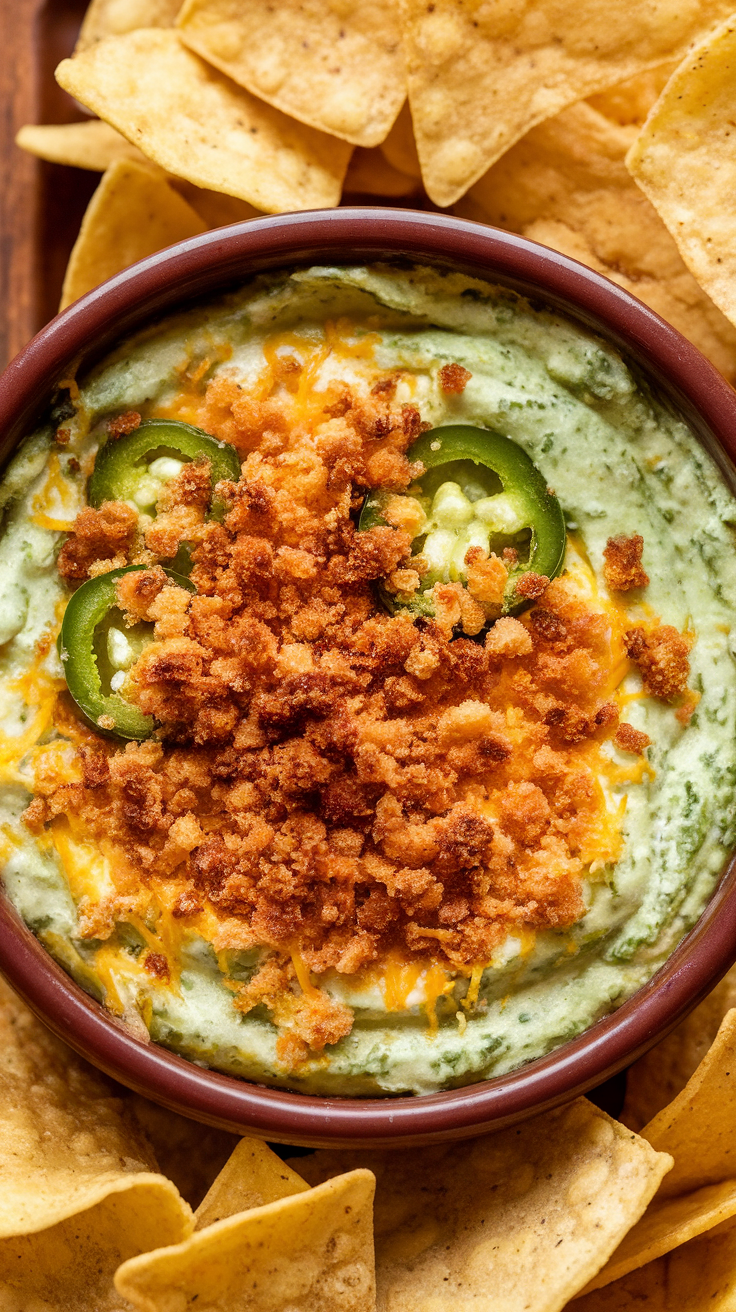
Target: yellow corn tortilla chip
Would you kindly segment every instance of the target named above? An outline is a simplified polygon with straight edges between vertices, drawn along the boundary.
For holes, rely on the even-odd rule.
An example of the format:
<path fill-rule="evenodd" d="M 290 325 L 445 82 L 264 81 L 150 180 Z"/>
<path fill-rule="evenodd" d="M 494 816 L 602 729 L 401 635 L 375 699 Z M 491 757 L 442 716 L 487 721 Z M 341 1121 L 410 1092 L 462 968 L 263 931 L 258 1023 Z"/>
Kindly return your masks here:
<path fill-rule="evenodd" d="M 160 1171 L 175 1184 L 181 1195 L 192 1208 L 197 1208 L 240 1141 L 236 1135 L 193 1121 L 137 1095 L 130 1095 L 128 1105 L 153 1150 Z"/>
<path fill-rule="evenodd" d="M 182 45 L 175 31 L 163 29 L 140 29 L 124 36 L 108 38 L 58 66 L 56 76 L 62 87 L 128 138 L 162 168 L 203 188 L 234 195 L 268 213 L 337 205 L 352 147 L 295 121 L 250 95 Z"/>
<path fill-rule="evenodd" d="M 118 1263 L 155 1245 L 178 1243 L 193 1232 L 192 1213 L 171 1182 L 158 1174 L 152 1152 L 111 1084 L 46 1031 L 0 979 L 0 1307 L 27 1312 L 106 1312 L 121 1305 L 111 1282 Z"/>
<path fill-rule="evenodd" d="M 707 1186 L 679 1198 L 665 1199 L 654 1198 L 642 1217 L 626 1236 L 606 1265 L 589 1283 L 584 1292 L 600 1288 L 643 1266 L 730 1219 L 736 1214 L 736 1180 L 728 1180 L 721 1184 Z"/>
<path fill-rule="evenodd" d="M 184 179 L 169 175 L 168 180 L 170 184 L 198 214 L 209 229 L 231 224 L 259 216 L 263 213 L 244 200 L 219 192 L 198 187 Z"/>
<path fill-rule="evenodd" d="M 77 240 L 71 254 L 63 285 L 61 305 L 62 310 L 85 293 L 136 261 L 177 242 L 205 231 L 207 226 L 156 170 L 131 160 L 118 160 L 105 173 L 86 210 Z"/>
<path fill-rule="evenodd" d="M 394 197 L 409 196 L 420 190 L 420 182 L 417 178 L 399 171 L 390 164 L 379 148 L 374 148 L 370 150 L 358 147 L 354 152 L 347 170 L 343 187 L 344 193 L 362 193 L 379 196 Z"/>
<path fill-rule="evenodd" d="M 108 36 L 121 35 L 142 27 L 171 27 L 181 6 L 181 0 L 93 0 L 86 11 L 75 50 L 76 54 Z"/>
<path fill-rule="evenodd" d="M 733 73 L 736 56 L 736 21 L 727 21 L 691 51 L 670 79 L 627 157 L 628 168 L 659 213 L 674 238 L 687 267 L 727 317 L 736 324 L 736 214 L 733 201 L 736 184 L 736 154 L 734 150 L 734 119 L 736 115 L 736 80 Z"/>
<path fill-rule="evenodd" d="M 569 1305 L 572 1312 L 732 1312 L 736 1304 L 736 1228 L 723 1234 L 711 1235 L 686 1243 L 664 1257 L 601 1289 L 577 1299 Z"/>
<path fill-rule="evenodd" d="M 406 96 L 405 66 L 395 0 L 356 0 L 352 3 L 335 3 L 328 0 L 278 0 L 186 0 L 176 23 L 184 42 L 200 55 L 258 97 L 309 126 L 366 147 L 375 146 L 386 137 Z"/>
<path fill-rule="evenodd" d="M 588 103 L 606 117 L 623 126 L 631 125 L 642 126 L 646 118 L 672 73 L 677 66 L 676 62 L 669 62 L 649 70 L 595 95 L 588 97 Z"/>
<path fill-rule="evenodd" d="M 674 1197 L 704 1186 L 736 1178 L 736 1009 L 731 1009 L 724 1017 L 713 1045 L 681 1093 L 643 1128 L 642 1135 L 656 1150 L 670 1153 L 676 1163 L 660 1190 L 661 1197 Z"/>
<path fill-rule="evenodd" d="M 415 141 L 410 109 L 407 101 L 403 106 L 389 134 L 380 146 L 380 150 L 390 164 L 400 172 L 421 181 L 421 169 Z"/>
<path fill-rule="evenodd" d="M 479 1312 L 557 1312 L 596 1272 L 644 1210 L 671 1163 L 586 1100 L 578 1099 L 575 1103 L 494 1135 L 446 1146 L 393 1151 L 323 1152 L 296 1161 L 299 1171 L 312 1185 L 352 1167 L 370 1167 L 377 1176 L 375 1213 L 378 1312 L 450 1312 L 468 1306 Z"/>
<path fill-rule="evenodd" d="M 690 44 L 731 11 L 731 0 L 709 0 L 683 4 L 678 0 L 642 0 L 637 4 L 612 4 L 607 0 L 537 0 L 533 4 L 516 0 L 480 5 L 462 0 L 401 0 L 410 102 L 425 188 L 437 206 L 450 206 L 507 150 L 533 126 L 583 98 L 664 63 L 682 57 Z"/>
<path fill-rule="evenodd" d="M 736 967 L 733 967 L 701 1004 L 692 1011 L 677 1028 L 628 1069 L 625 1102 L 619 1120 L 637 1133 L 682 1090 L 711 1047 L 726 1012 L 736 1005 Z"/>
<path fill-rule="evenodd" d="M 625 155 L 637 129 L 611 120 L 583 101 L 533 129 L 491 168 L 456 208 L 458 213 L 514 231 L 565 253 L 599 271 L 638 297 L 687 336 L 730 381 L 736 379 L 736 331 L 687 270 L 670 234 L 625 167 Z"/>
<path fill-rule="evenodd" d="M 21 128 L 16 137 L 16 145 L 36 156 L 47 161 L 79 168 L 103 172 L 117 159 L 124 158 L 143 159 L 141 152 L 108 124 L 100 120 L 88 120 L 69 124 L 27 125 Z"/>
<path fill-rule="evenodd" d="M 306 1191 L 310 1188 L 303 1179 L 263 1143 L 253 1139 L 242 1139 L 233 1151 L 195 1213 L 195 1229 L 200 1230 L 233 1215 Z"/>
<path fill-rule="evenodd" d="M 222 1220 L 196 1233 L 184 1243 L 135 1258 L 121 1265 L 114 1280 L 118 1293 L 143 1312 L 179 1312 L 185 1308 L 202 1308 L 209 1312 L 288 1312 L 373 1312 L 375 1301 L 372 1213 L 374 1178 L 368 1170 L 357 1170 L 316 1188 Z"/>
<path fill-rule="evenodd" d="M 631 1229 L 607 1265 L 590 1281 L 589 1288 L 597 1288 L 736 1215 L 736 1008 L 726 1014 L 713 1045 L 681 1093 L 642 1130 L 642 1135 L 659 1151 L 669 1152 L 675 1161 L 672 1171 L 662 1184 L 656 1198 L 642 1219 Z"/>

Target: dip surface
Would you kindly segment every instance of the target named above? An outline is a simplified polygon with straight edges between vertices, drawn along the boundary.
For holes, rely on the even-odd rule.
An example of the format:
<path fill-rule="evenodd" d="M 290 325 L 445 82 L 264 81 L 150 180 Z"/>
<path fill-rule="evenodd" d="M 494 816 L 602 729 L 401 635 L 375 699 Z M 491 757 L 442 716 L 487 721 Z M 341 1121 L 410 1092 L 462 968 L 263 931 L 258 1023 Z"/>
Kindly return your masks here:
<path fill-rule="evenodd" d="M 736 600 L 735 503 L 718 470 L 688 429 L 639 384 L 613 349 L 564 319 L 463 275 L 378 268 L 313 269 L 257 281 L 227 298 L 145 330 L 77 382 L 65 379 L 52 420 L 25 442 L 2 482 L 0 637 L 0 810 L 4 888 L 25 921 L 74 978 L 137 1031 L 204 1065 L 298 1091 L 357 1095 L 434 1091 L 505 1073 L 561 1045 L 626 1000 L 651 977 L 702 912 L 735 841 L 736 683 L 730 626 Z M 423 473 L 406 454 L 423 431 L 462 423 L 510 437 L 532 460 L 562 505 L 568 530 L 564 571 L 551 582 L 529 573 L 528 606 L 500 619 L 478 610 L 491 566 L 481 549 L 479 584 L 462 560 L 479 522 L 481 494 L 445 483 L 422 536 L 410 524 Z M 85 580 L 131 564 L 147 567 L 118 584 L 118 616 L 95 651 L 109 685 L 159 727 L 143 742 L 121 743 L 107 722 L 89 726 L 68 694 L 63 670 L 77 655 L 55 646 L 66 604 Z M 209 465 L 158 453 L 132 498 L 90 510 L 85 491 L 98 449 L 154 417 L 187 423 L 236 448 L 242 477 L 218 484 L 219 512 L 210 501 Z M 407 606 L 446 533 L 457 546 L 455 568 L 433 594 L 434 614 L 418 619 Z M 359 531 L 361 504 L 378 489 L 387 507 L 385 527 Z M 169 581 L 160 568 L 188 569 L 196 593 Z M 504 579 L 515 552 L 489 558 Z"/>

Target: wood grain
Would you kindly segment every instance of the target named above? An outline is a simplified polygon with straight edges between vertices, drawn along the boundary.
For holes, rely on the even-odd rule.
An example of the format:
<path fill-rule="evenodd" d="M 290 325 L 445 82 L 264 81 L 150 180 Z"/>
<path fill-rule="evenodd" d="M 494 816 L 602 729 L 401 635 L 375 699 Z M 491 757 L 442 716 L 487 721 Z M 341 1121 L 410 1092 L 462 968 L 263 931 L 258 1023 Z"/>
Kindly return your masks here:
<path fill-rule="evenodd" d="M 0 61 L 0 367 L 4 365 L 56 311 L 66 262 L 85 208 L 99 175 L 40 162 L 14 146 L 14 136 L 23 123 L 76 121 L 84 116 L 81 110 L 56 84 L 52 74 L 57 63 L 71 52 L 85 7 L 85 0 L 0 0 L 0 35 L 3 57 Z"/>

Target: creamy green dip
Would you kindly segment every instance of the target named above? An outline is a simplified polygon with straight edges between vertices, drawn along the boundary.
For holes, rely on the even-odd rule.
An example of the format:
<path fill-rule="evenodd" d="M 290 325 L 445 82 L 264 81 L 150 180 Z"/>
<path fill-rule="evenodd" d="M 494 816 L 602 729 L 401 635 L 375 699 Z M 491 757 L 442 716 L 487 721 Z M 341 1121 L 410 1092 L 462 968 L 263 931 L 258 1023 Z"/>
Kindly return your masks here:
<path fill-rule="evenodd" d="M 571 930 L 539 933 L 531 952 L 513 932 L 483 972 L 475 1011 L 461 1011 L 469 979 L 460 975 L 435 1032 L 428 1026 L 422 977 L 400 1011 L 388 1012 L 379 981 L 358 990 L 334 973 L 322 985 L 355 1009 L 354 1030 L 298 1075 L 285 1076 L 276 1056 L 277 1031 L 265 1015 L 237 1013 L 211 947 L 194 934 L 184 944 L 180 994 L 133 969 L 117 978 L 128 1022 L 154 1039 L 200 1063 L 250 1078 L 312 1092 L 355 1094 L 426 1092 L 508 1072 L 571 1039 L 628 998 L 650 978 L 703 911 L 736 838 L 736 674 L 731 626 L 736 600 L 735 502 L 714 463 L 679 417 L 661 403 L 608 345 L 555 314 L 470 278 L 421 269 L 403 273 L 377 267 L 309 270 L 257 280 L 239 292 L 148 329 L 116 350 L 82 380 L 68 447 L 55 447 L 51 423 L 28 438 L 5 475 L 0 495 L 4 509 L 0 555 L 0 723 L 8 740 L 25 733 L 37 713 L 14 684 L 33 660 L 34 644 L 54 620 L 66 592 L 55 571 L 55 551 L 65 535 L 43 522 L 71 520 L 84 501 L 84 480 L 78 469 L 100 441 L 99 421 L 109 413 L 166 403 L 181 388 L 181 372 L 191 361 L 212 358 L 208 379 L 223 371 L 247 388 L 262 367 L 264 338 L 291 327 L 320 340 L 326 320 L 345 318 L 380 336 L 374 355 L 379 365 L 414 375 L 413 402 L 432 426 L 462 422 L 499 429 L 524 448 L 557 492 L 571 530 L 581 537 L 595 573 L 602 580 L 603 548 L 611 535 L 642 533 L 650 583 L 645 600 L 664 623 L 695 629 L 690 684 L 701 697 L 686 729 L 670 707 L 650 697 L 632 701 L 625 718 L 651 736 L 651 774 L 609 788 L 612 808 L 626 795 L 623 854 L 615 866 L 584 881 L 587 913 Z M 29 801 L 30 757 L 1 768 L 0 825 L 5 836 L 3 879 L 8 896 L 30 928 L 86 989 L 105 996 L 94 965 L 98 942 L 81 938 L 73 896 L 53 846 L 32 838 L 19 819 Z M 442 393 L 436 371 L 447 361 L 464 365 L 473 376 L 460 396 Z M 58 510 L 36 510 L 51 458 L 58 459 L 63 489 Z M 52 679 L 62 673 L 53 645 L 39 667 Z M 241 954 L 239 978 L 254 972 L 258 954 Z M 638 674 L 629 675 L 628 691 L 642 687 Z M 613 762 L 632 763 L 610 746 Z M 321 382 L 331 379 L 329 358 Z"/>

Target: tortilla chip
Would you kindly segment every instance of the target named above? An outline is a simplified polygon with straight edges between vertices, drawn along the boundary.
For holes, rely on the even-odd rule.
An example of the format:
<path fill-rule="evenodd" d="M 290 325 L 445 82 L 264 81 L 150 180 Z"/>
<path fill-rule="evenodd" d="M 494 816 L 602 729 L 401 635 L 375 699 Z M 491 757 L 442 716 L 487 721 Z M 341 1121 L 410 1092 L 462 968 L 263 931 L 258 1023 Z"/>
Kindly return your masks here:
<path fill-rule="evenodd" d="M 358 0 L 354 3 L 333 3 L 328 0 L 280 0 L 276 6 L 272 0 L 186 0 L 176 23 L 185 44 L 253 94 L 305 124 L 360 146 L 373 147 L 386 138 L 406 96 L 405 66 L 395 0 Z"/>
<path fill-rule="evenodd" d="M 569 1305 L 571 1312 L 641 1312 L 700 1312 L 731 1312 L 736 1304 L 736 1229 L 731 1229 L 724 1234 L 712 1235 L 686 1243 L 664 1257 L 643 1267 L 613 1284 L 577 1299 Z"/>
<path fill-rule="evenodd" d="M 73 59 L 63 61 L 56 70 L 57 79 L 68 92 L 114 126 L 162 168 L 201 187 L 236 196 L 265 211 L 276 212 L 337 205 L 351 150 L 350 146 L 296 122 L 230 82 L 181 44 L 176 32 L 163 29 L 143 29 L 98 43 Z"/>
<path fill-rule="evenodd" d="M 670 1197 L 736 1177 L 736 1009 L 731 1009 L 724 1017 L 715 1040 L 705 1058 L 680 1094 L 644 1127 L 642 1135 L 656 1150 L 671 1153 L 676 1163 L 660 1190 L 661 1197 Z"/>
<path fill-rule="evenodd" d="M 125 1262 L 114 1276 L 118 1293 L 143 1312 L 172 1312 L 179 1309 L 200 1307 L 211 1312 L 331 1312 L 373 1312 L 375 1301 L 372 1213 L 374 1178 L 370 1172 L 360 1169 L 321 1186 L 220 1221 L 197 1233 L 184 1243 Z"/>
<path fill-rule="evenodd" d="M 121 35 L 142 27 L 171 27 L 181 6 L 181 0 L 91 0 L 84 18 L 74 53 L 78 53 L 108 36 Z"/>
<path fill-rule="evenodd" d="M 583 101 L 530 131 L 488 172 L 457 207 L 457 213 L 514 231 L 577 259 L 597 270 L 637 296 L 689 338 L 730 381 L 736 379 L 736 330 L 708 298 L 685 267 L 675 243 L 651 205 L 631 179 L 624 162 L 627 150 L 636 133 L 635 126 L 620 126 Z"/>
<path fill-rule="evenodd" d="M 588 104 L 606 117 L 622 126 L 633 125 L 641 127 L 672 73 L 677 66 L 676 62 L 668 62 L 588 98 Z"/>
<path fill-rule="evenodd" d="M 108 124 L 100 120 L 88 120 L 69 124 L 27 125 L 21 128 L 15 139 L 19 147 L 40 158 L 54 163 L 103 172 L 117 159 L 130 158 L 140 161 L 144 158 L 140 151 Z"/>
<path fill-rule="evenodd" d="M 682 58 L 690 42 L 701 37 L 732 10 L 731 0 L 709 0 L 683 5 L 677 0 L 651 0 L 638 4 L 611 4 L 606 0 L 582 0 L 576 5 L 563 0 L 537 0 L 533 5 L 512 0 L 491 4 L 468 4 L 463 0 L 401 0 L 411 108 L 425 188 L 438 206 L 452 205 L 503 153 L 536 124 L 556 114 L 570 104 L 670 60 Z"/>
<path fill-rule="evenodd" d="M 93 288 L 135 262 L 179 241 L 206 231 L 207 226 L 156 170 L 131 160 L 118 160 L 105 173 L 86 210 L 77 240 L 71 254 L 64 281 L 60 308 L 64 308 Z"/>
<path fill-rule="evenodd" d="M 192 1214 L 172 1183 L 158 1174 L 152 1152 L 120 1099 L 114 1096 L 114 1086 L 53 1037 L 0 979 L 0 1249 L 0 1284 L 2 1307 L 49 1312 L 103 1312 L 121 1306 L 111 1283 L 117 1264 L 157 1243 L 176 1244 L 193 1232 Z"/>
<path fill-rule="evenodd" d="M 223 1167 L 197 1210 L 195 1217 L 195 1229 L 200 1230 L 233 1215 L 306 1191 L 309 1187 L 304 1180 L 261 1141 L 245 1138 L 240 1141 Z"/>
<path fill-rule="evenodd" d="M 726 1012 L 736 1004 L 736 967 L 733 967 L 709 995 L 676 1029 L 629 1068 L 625 1104 L 619 1120 L 637 1133 L 682 1090 L 711 1047 Z"/>
<path fill-rule="evenodd" d="M 380 196 L 393 197 L 409 196 L 417 192 L 421 186 L 418 178 L 399 171 L 392 166 L 379 148 L 369 149 L 357 148 L 354 152 L 346 174 L 343 189 L 344 193 L 361 193 Z"/>
<path fill-rule="evenodd" d="M 385 1151 L 320 1152 L 297 1161 L 299 1172 L 313 1185 L 343 1170 L 364 1166 L 375 1170 L 377 1184 L 375 1226 L 379 1312 L 453 1312 L 470 1304 L 476 1312 L 555 1312 L 591 1278 L 644 1210 L 672 1161 L 667 1155 L 655 1155 L 646 1144 L 583 1098 L 573 1104 L 490 1136 L 439 1147 Z"/>
<path fill-rule="evenodd" d="M 159 1170 L 176 1185 L 179 1192 L 192 1208 L 197 1208 L 241 1140 L 236 1135 L 193 1121 L 137 1095 L 131 1095 L 127 1103 L 153 1150 Z"/>
<path fill-rule="evenodd" d="M 209 229 L 216 228 L 260 216 L 262 212 L 244 200 L 218 192 L 198 187 L 184 179 L 169 175 L 168 180 L 170 184 L 198 214 Z"/>
<path fill-rule="evenodd" d="M 642 1130 L 642 1135 L 659 1151 L 671 1153 L 675 1166 L 661 1186 L 656 1199 L 637 1225 L 632 1228 L 607 1265 L 589 1283 L 592 1290 L 736 1216 L 736 1008 L 725 1016 L 712 1047 L 683 1091 Z"/>
<path fill-rule="evenodd" d="M 736 57 L 736 21 L 727 21 L 688 54 L 669 81 L 627 157 L 627 166 L 672 233 L 687 267 L 731 322 L 736 324 L 736 213 L 733 202 L 736 185 L 736 155 L 734 151 L 734 118 L 736 114 L 736 83 L 733 70 Z"/>
<path fill-rule="evenodd" d="M 402 108 L 389 134 L 380 146 L 381 152 L 392 166 L 400 172 L 421 181 L 421 169 L 415 141 L 410 109 L 407 101 Z"/>

